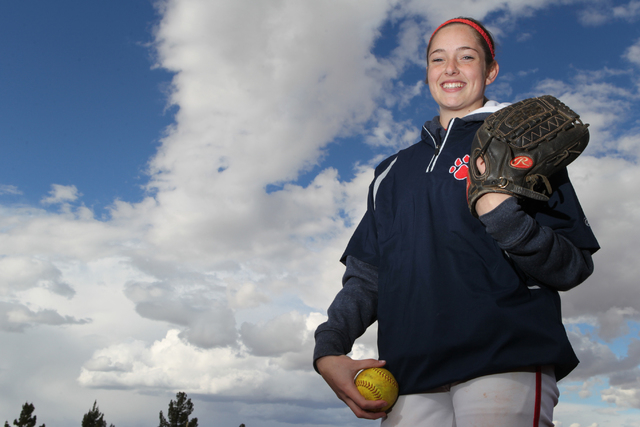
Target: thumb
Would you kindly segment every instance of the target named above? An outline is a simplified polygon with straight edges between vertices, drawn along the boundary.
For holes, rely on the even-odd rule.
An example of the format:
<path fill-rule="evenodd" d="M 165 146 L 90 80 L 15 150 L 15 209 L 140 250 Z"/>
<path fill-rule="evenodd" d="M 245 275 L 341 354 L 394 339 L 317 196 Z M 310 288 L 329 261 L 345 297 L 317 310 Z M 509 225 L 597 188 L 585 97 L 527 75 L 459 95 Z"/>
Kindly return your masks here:
<path fill-rule="evenodd" d="M 378 368 L 383 367 L 386 363 L 387 362 L 383 360 L 371 359 L 363 359 L 365 360 L 361 360 L 357 361 L 357 363 L 355 367 L 359 370 L 371 368 Z"/>

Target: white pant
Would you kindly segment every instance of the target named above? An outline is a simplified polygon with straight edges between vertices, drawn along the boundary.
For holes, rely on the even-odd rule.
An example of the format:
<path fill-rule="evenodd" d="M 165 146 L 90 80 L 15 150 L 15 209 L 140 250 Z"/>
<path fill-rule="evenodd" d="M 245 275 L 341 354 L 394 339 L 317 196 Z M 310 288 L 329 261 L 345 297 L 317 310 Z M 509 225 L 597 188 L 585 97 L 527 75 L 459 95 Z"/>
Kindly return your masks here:
<path fill-rule="evenodd" d="M 437 392 L 400 396 L 392 410 L 382 421 L 381 427 L 552 427 L 553 409 L 557 403 L 559 395 L 553 367 L 543 367 L 534 372 L 512 372 L 485 376 L 446 387 Z"/>

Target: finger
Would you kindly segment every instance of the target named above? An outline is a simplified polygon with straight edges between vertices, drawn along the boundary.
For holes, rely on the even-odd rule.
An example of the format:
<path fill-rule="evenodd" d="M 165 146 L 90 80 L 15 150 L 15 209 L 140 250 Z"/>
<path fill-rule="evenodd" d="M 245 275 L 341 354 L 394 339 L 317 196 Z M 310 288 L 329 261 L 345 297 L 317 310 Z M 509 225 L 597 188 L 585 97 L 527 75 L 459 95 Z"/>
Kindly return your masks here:
<path fill-rule="evenodd" d="M 361 407 L 358 404 L 351 400 L 344 400 L 347 405 L 358 418 L 373 420 L 379 419 L 387 415 L 383 412 L 376 411 L 385 405 L 378 405 L 370 409 Z M 377 402 L 369 401 L 365 401 L 368 402 L 377 403 L 383 401 L 375 401 Z"/>
<path fill-rule="evenodd" d="M 477 161 L 476 162 L 477 167 L 480 174 L 483 174 L 486 168 L 484 159 L 482 157 L 478 157 Z"/>
<path fill-rule="evenodd" d="M 371 411 L 375 412 L 386 405 L 386 402 L 381 400 L 377 401 L 369 400 L 365 399 L 363 395 L 359 392 L 355 384 L 344 389 L 343 391 L 345 395 L 343 400 L 346 402 L 348 400 L 353 402 L 360 408 L 366 411 Z"/>
<path fill-rule="evenodd" d="M 365 369 L 372 368 L 378 368 L 383 367 L 386 363 L 387 362 L 383 360 L 371 359 L 363 359 L 365 360 L 360 360 L 354 361 L 354 366 L 357 370 L 358 371 Z"/>
<path fill-rule="evenodd" d="M 363 403 L 359 406 L 366 411 L 371 412 L 378 412 L 387 405 L 387 402 L 383 400 L 379 400 L 375 401 L 367 400 L 365 399 Z"/>

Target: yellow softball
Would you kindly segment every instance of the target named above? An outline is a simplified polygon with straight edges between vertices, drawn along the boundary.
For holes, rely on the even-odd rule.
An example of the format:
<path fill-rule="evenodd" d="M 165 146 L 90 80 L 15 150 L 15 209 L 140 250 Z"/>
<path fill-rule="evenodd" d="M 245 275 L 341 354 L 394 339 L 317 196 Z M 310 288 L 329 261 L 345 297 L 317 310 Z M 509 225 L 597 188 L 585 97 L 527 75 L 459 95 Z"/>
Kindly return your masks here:
<path fill-rule="evenodd" d="M 377 412 L 384 412 L 391 408 L 397 399 L 399 387 L 397 382 L 393 375 L 388 370 L 381 368 L 370 368 L 362 371 L 355 377 L 355 384 L 358 390 L 363 397 L 368 400 L 384 400 L 388 404 Z"/>

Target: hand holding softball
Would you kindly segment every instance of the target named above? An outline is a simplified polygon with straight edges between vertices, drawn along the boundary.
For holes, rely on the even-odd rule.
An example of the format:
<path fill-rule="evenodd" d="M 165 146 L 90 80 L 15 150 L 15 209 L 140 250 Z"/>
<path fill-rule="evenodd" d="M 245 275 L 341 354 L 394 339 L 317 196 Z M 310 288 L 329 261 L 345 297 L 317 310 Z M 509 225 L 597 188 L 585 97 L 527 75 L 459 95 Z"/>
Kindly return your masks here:
<path fill-rule="evenodd" d="M 320 374 L 335 393 L 339 399 L 343 401 L 353 412 L 359 418 L 374 420 L 379 419 L 385 416 L 385 412 L 380 411 L 384 402 L 378 401 L 366 400 L 359 392 L 354 382 L 354 378 L 358 372 L 370 368 L 381 368 L 386 362 L 373 359 L 359 360 L 354 360 L 345 355 L 338 356 L 326 356 L 317 360 L 316 365 Z"/>
<path fill-rule="evenodd" d="M 397 382 L 391 372 L 383 368 L 369 368 L 360 372 L 355 379 L 355 384 L 359 392 L 368 400 L 372 400 L 377 401 L 382 400 L 388 404 L 377 411 L 381 412 L 385 412 L 389 410 L 397 400 L 399 387 Z"/>

